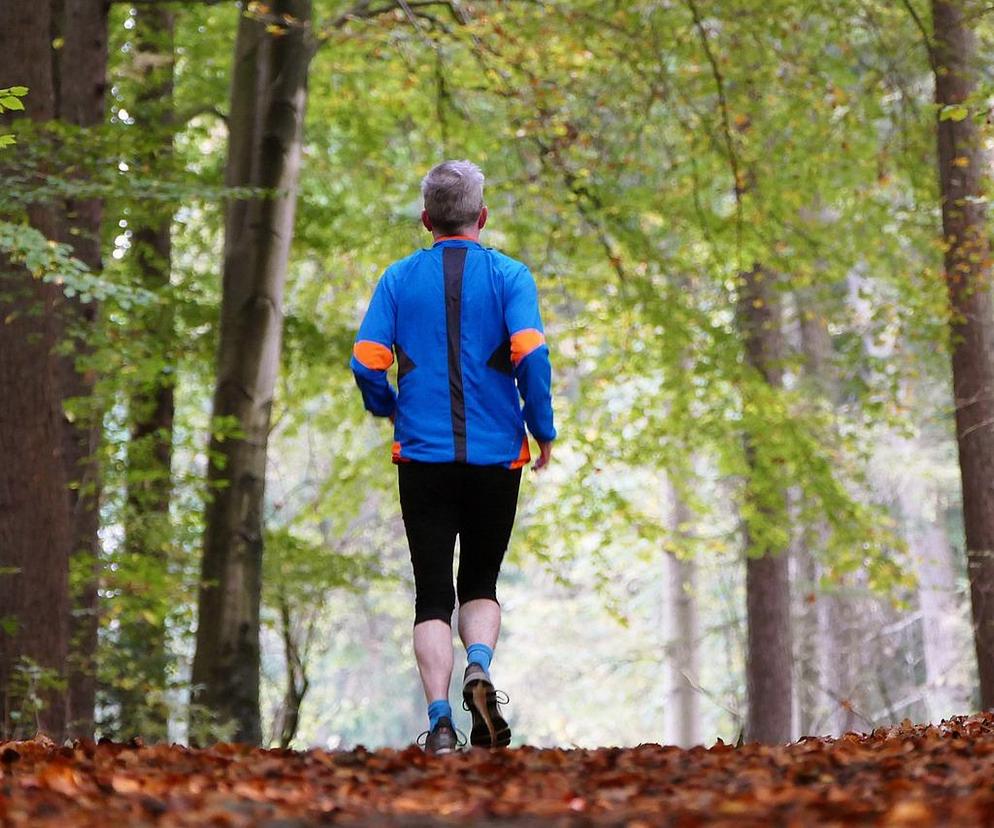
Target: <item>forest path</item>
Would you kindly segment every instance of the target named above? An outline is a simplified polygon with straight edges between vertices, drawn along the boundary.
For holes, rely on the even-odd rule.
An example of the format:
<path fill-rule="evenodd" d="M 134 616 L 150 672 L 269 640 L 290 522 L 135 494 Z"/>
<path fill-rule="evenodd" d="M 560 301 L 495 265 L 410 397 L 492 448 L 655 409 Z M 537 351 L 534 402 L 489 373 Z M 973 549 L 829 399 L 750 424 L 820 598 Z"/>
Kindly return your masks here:
<path fill-rule="evenodd" d="M 839 739 L 809 739 L 781 747 L 722 745 L 686 750 L 650 744 L 634 748 L 542 750 L 527 747 L 495 752 L 474 750 L 443 757 L 427 757 L 418 749 L 337 752 L 265 750 L 222 744 L 201 751 L 181 747 L 80 743 L 62 749 L 43 737 L 33 741 L 0 743 L 0 824 L 7 826 L 251 826 L 285 828 L 333 823 L 394 826 L 483 824 L 493 826 L 581 825 L 690 826 L 705 824 L 748 826 L 858 823 L 896 826 L 993 824 L 994 812 L 994 714 L 955 718 L 937 726 L 903 725 Z"/>

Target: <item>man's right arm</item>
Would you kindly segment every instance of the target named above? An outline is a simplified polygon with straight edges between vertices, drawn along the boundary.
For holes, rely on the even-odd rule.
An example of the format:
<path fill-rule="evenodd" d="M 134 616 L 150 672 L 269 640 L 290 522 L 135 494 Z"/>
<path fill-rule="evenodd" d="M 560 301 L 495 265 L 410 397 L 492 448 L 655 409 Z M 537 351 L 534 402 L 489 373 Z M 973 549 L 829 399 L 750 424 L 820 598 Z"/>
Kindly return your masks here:
<path fill-rule="evenodd" d="M 549 451 L 544 444 L 550 444 L 556 437 L 551 398 L 551 365 L 539 308 L 537 289 L 533 278 L 527 268 L 522 267 L 505 281 L 504 302 L 505 323 L 511 340 L 511 359 L 518 388 L 523 401 L 523 414 L 529 431 L 542 447 L 543 456 Z"/>
<path fill-rule="evenodd" d="M 395 414 L 397 395 L 387 379 L 387 371 L 393 362 L 393 349 L 396 318 L 396 306 L 387 281 L 387 275 L 383 276 L 377 286 L 356 338 L 350 365 L 363 397 L 365 408 L 376 416 L 391 417 Z"/>

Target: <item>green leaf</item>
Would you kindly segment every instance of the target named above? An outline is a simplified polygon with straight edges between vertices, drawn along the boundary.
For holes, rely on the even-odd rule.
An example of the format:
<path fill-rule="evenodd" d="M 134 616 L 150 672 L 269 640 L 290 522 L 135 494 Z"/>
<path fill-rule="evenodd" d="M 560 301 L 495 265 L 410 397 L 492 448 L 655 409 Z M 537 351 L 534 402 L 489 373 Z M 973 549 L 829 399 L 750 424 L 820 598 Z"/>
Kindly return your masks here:
<path fill-rule="evenodd" d="M 956 122 L 962 121 L 968 116 L 969 112 L 968 107 L 961 105 L 947 105 L 942 107 L 939 114 L 940 121 L 950 120 Z"/>
<path fill-rule="evenodd" d="M 0 107 L 9 110 L 24 110 L 25 108 L 20 98 L 13 96 L 7 96 L 0 98 Z"/>
<path fill-rule="evenodd" d="M 7 90 L 9 94 L 14 96 L 21 97 L 25 96 L 29 93 L 29 88 L 24 86 L 15 86 Z"/>
<path fill-rule="evenodd" d="M 14 135 L 8 134 L 0 134 L 0 149 L 2 149 L 10 146 L 16 144 L 16 139 Z"/>

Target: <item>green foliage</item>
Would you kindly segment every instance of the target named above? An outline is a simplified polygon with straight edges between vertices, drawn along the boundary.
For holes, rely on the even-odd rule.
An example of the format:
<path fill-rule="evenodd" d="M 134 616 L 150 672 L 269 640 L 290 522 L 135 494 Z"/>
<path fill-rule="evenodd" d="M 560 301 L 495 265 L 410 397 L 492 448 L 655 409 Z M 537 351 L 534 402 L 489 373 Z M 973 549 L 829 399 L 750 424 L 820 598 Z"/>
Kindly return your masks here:
<path fill-rule="evenodd" d="M 28 94 L 29 88 L 22 86 L 13 87 L 0 89 L 0 113 L 7 111 L 22 111 L 25 109 L 23 101 L 20 99 Z M 0 149 L 4 149 L 16 143 L 16 136 L 11 133 L 0 134 Z"/>
<path fill-rule="evenodd" d="M 349 667 L 372 656 L 345 635 L 318 641 L 314 625 L 356 630 L 358 613 L 399 649 L 405 646 L 410 577 L 398 527 L 387 427 L 366 418 L 346 366 L 355 328 L 383 266 L 428 241 L 418 224 L 417 180 L 440 157 L 472 157 L 484 166 L 492 218 L 484 240 L 528 262 L 540 286 L 554 363 L 560 440 L 554 470 L 525 487 L 519 529 L 511 548 L 512 582 L 550 625 L 569 602 L 582 602 L 586 617 L 628 625 L 631 643 L 646 635 L 654 566 L 668 552 L 728 571 L 748 550 L 783 549 L 824 521 L 829 531 L 813 540 L 828 586 L 851 582 L 885 596 L 906 597 L 912 581 L 888 504 L 867 479 L 875 440 L 923 415 L 907 397 L 908 382 L 944 383 L 947 313 L 938 245 L 929 70 L 915 25 L 899 3 L 772 0 L 761 9 L 748 0 L 605 4 L 591 0 L 425 6 L 346 16 L 352 2 L 316 2 L 315 44 L 291 269 L 286 290 L 283 355 L 272 417 L 266 511 L 264 613 L 269 633 L 282 630 L 281 608 L 289 605 L 291 634 L 346 692 Z M 69 416 L 104 411 L 101 683 L 179 707 L 191 648 L 210 439 L 240 439 L 236 421 L 210 420 L 226 202 L 266 194 L 225 187 L 226 99 L 238 7 L 234 4 L 177 5 L 174 112 L 153 111 L 134 29 L 140 10 L 113 5 L 108 123 L 93 129 L 16 121 L 17 162 L 4 170 L 0 250 L 70 296 L 102 304 L 78 364 L 99 376 L 95 402 L 70 401 Z M 773 389 L 746 365 L 735 315 L 742 273 L 756 263 L 778 274 L 785 315 L 784 389 Z M 167 375 L 176 382 L 170 516 L 154 522 L 126 494 L 153 481 L 134 460 L 150 449 L 132 438 L 135 400 Z M 104 270 L 97 274 L 22 221 L 34 205 L 88 198 L 105 201 Z M 716 625 L 707 645 L 741 663 L 741 583 L 714 573 L 701 597 Z M 163 636 L 170 655 L 165 693 L 128 682 L 133 644 L 120 636 L 143 623 Z M 146 284 L 140 230 L 165 213 L 172 216 L 172 270 L 167 285 Z M 832 394 L 812 385 L 797 331 L 800 318 L 818 318 L 829 333 Z M 671 485 L 688 506 L 696 529 L 673 527 L 665 490 Z M 715 680 L 720 707 L 741 709 L 733 668 Z M 350 734 L 361 734 L 366 709 L 331 698 Z M 143 560 L 119 538 L 137 525 L 160 558 Z M 0 108 L 18 109 L 23 87 L 0 90 Z M 981 110 L 972 102 L 937 112 L 957 121 Z M 395 720 L 376 733 L 385 740 L 401 738 Z M 112 693 L 104 697 L 108 733 L 114 729 Z M 731 713 L 713 715 L 732 734 Z M 527 593 L 529 578 L 549 580 Z"/>
<path fill-rule="evenodd" d="M 58 285 L 66 297 L 78 297 L 81 302 L 113 300 L 125 311 L 134 305 L 154 301 L 154 295 L 140 288 L 116 283 L 107 279 L 103 274 L 95 273 L 84 263 L 72 255 L 72 246 L 49 239 L 30 226 L 0 220 L 0 249 L 12 262 L 24 265 L 35 278 Z"/>
<path fill-rule="evenodd" d="M 39 715 L 60 693 L 64 693 L 66 686 L 65 680 L 57 670 L 45 667 L 27 656 L 21 656 L 12 668 L 5 694 L 6 700 L 11 706 L 4 711 L 5 719 L 5 737 L 20 733 L 21 738 L 26 738 L 40 731 Z"/>

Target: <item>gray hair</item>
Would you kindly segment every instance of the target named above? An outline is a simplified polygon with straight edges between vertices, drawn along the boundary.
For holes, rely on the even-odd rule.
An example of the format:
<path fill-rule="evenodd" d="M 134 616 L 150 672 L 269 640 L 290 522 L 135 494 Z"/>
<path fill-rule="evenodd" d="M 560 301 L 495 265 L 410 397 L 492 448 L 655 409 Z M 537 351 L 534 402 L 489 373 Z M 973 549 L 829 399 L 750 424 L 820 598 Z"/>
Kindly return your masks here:
<path fill-rule="evenodd" d="M 484 176 L 479 167 L 467 160 L 450 160 L 441 163 L 432 168 L 424 178 L 421 186 L 425 209 L 435 229 L 442 233 L 453 234 L 466 227 L 475 224 L 483 208 L 483 194 Z"/>

